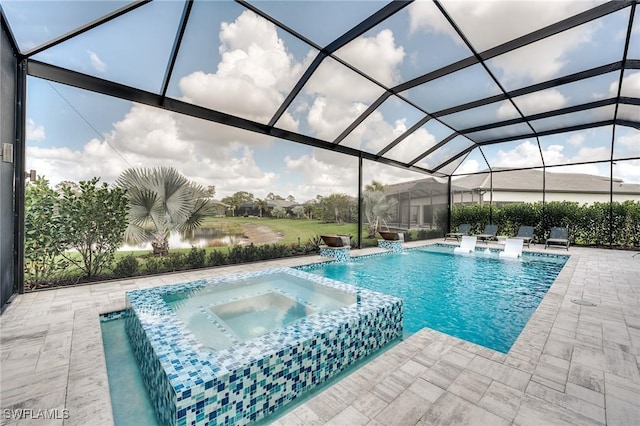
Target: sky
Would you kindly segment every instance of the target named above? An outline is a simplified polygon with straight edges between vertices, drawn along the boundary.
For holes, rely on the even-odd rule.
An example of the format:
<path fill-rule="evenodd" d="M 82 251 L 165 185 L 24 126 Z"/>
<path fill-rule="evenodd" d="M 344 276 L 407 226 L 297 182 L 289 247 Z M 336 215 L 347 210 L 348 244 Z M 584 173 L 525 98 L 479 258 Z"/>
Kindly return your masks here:
<path fill-rule="evenodd" d="M 54 183 L 64 180 L 84 180 L 97 176 L 110 183 L 127 167 L 173 166 L 195 182 L 216 187 L 216 199 L 246 190 L 261 198 L 272 193 L 302 201 L 331 193 L 357 194 L 357 158 L 289 142 L 29 77 L 28 81 L 27 166 Z M 324 2 L 250 2 L 306 38 L 307 44 L 234 2 L 196 0 L 167 93 L 170 97 L 267 124 L 321 48 L 386 4 L 378 1 Z M 335 52 L 339 60 L 325 59 L 275 126 L 332 142 L 384 92 L 384 87 L 393 87 L 473 54 L 432 3 L 419 0 Z M 34 59 L 159 93 L 183 6 L 182 1 L 155 1 L 36 55 Z M 512 90 L 620 60 L 630 8 L 625 9 L 488 61 L 488 66 L 504 89 Z M 613 159 L 640 157 L 640 131 L 630 128 L 610 126 L 539 138 L 515 141 L 478 148 L 443 170 L 470 173 L 492 167 L 535 167 L 543 164 L 562 165 L 586 161 L 605 161 L 611 158 L 611 134 L 615 131 Z M 414 105 L 392 96 L 340 143 L 375 154 L 425 116 L 415 105 L 433 112 L 500 93 L 499 86 L 479 64 L 400 93 Z M 443 1 L 444 6 L 476 50 L 480 52 L 595 6 L 597 1 Z M 21 49 L 26 51 L 121 6 L 127 2 L 43 2 L 0 0 Z M 451 127 L 472 128 L 487 120 L 497 122 L 519 116 L 513 104 L 503 101 L 429 121 L 385 155 L 389 158 L 408 162 L 452 133 Z M 527 115 L 617 96 L 620 72 L 613 72 L 513 99 L 516 106 Z M 425 176 L 366 161 L 363 176 L 365 185 L 373 179 L 389 184 Z M 466 138 L 459 137 L 418 162 L 418 166 L 433 167 L 474 144 Z M 616 161 L 614 176 L 640 184 L 640 161 Z M 625 70 L 622 95 L 640 98 L 640 70 Z M 578 123 L 613 117 L 613 106 L 572 114 L 570 121 Z M 553 170 L 609 175 L 609 162 L 561 167 Z M 568 117 L 543 119 L 531 124 L 538 130 L 552 129 Z M 640 55 L 640 30 L 634 29 L 630 51 Z M 624 107 L 617 114 L 631 119 L 639 107 Z M 365 78 L 342 64 L 340 60 L 360 69 L 371 78 Z M 490 140 L 495 134 L 489 131 L 475 135 L 481 140 Z"/>

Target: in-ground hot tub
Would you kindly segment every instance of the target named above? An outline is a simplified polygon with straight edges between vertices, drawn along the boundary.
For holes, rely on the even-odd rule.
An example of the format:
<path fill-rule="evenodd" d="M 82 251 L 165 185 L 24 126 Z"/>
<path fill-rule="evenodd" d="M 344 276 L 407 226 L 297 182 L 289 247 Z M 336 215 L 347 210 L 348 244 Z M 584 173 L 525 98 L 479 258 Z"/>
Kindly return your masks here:
<path fill-rule="evenodd" d="M 170 425 L 213 424 L 246 424 L 262 418 L 341 371 L 350 364 L 402 336 L 402 299 L 359 288 L 294 269 L 281 268 L 219 279 L 208 279 L 183 284 L 129 292 L 127 296 L 130 311 L 126 320 L 126 328 L 146 385 L 161 423 Z"/>

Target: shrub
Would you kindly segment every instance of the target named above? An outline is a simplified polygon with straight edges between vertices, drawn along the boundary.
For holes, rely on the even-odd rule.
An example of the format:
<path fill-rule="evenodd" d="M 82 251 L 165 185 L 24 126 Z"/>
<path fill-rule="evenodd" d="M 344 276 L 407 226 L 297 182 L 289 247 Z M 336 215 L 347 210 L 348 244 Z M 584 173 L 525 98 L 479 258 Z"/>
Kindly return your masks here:
<path fill-rule="evenodd" d="M 75 251 L 66 251 L 61 254 L 67 261 L 77 267 L 89 278 L 101 275 L 105 268 L 112 264 L 115 252 L 124 240 L 124 232 L 127 226 L 127 201 L 124 190 L 117 188 L 110 189 L 106 182 L 98 186 L 99 178 L 95 177 L 88 181 L 81 181 L 77 188 L 70 185 L 64 185 L 61 189 L 61 196 L 58 200 L 57 206 L 60 217 L 59 230 L 66 247 Z"/>
<path fill-rule="evenodd" d="M 148 257 L 145 264 L 145 269 L 147 274 L 156 274 L 162 272 L 163 268 L 162 262 L 161 259 L 154 257 Z"/>
<path fill-rule="evenodd" d="M 208 260 L 208 265 L 211 266 L 216 266 L 225 265 L 229 263 L 228 260 L 228 256 L 222 252 L 217 250 L 214 250 L 209 253 Z"/>
<path fill-rule="evenodd" d="M 484 229 L 485 225 L 489 224 L 492 212 L 490 212 L 490 206 L 485 204 L 485 205 L 458 206 L 453 207 L 451 213 L 451 228 L 454 229 L 459 225 L 463 223 L 468 223 L 472 225 L 471 233 L 481 233 Z"/>
<path fill-rule="evenodd" d="M 179 271 L 187 268 L 187 257 L 182 253 L 172 253 L 168 255 L 163 257 L 161 262 L 163 271 L 170 271 L 168 272 Z"/>
<path fill-rule="evenodd" d="M 316 252 L 319 250 L 319 246 L 323 244 L 322 238 L 318 235 L 314 235 L 316 236 L 310 238 L 307 242 L 306 245 L 308 248 L 308 252 Z"/>
<path fill-rule="evenodd" d="M 139 272 L 140 264 L 135 255 L 129 254 L 118 261 L 113 269 L 114 275 L 119 278 L 126 277 L 130 277 L 135 275 Z"/>
<path fill-rule="evenodd" d="M 206 266 L 206 252 L 204 249 L 200 249 L 195 247 L 193 247 L 186 256 L 186 265 L 190 268 L 195 269 L 202 268 Z"/>
<path fill-rule="evenodd" d="M 39 177 L 35 182 L 28 185 L 25 192 L 25 216 L 24 223 L 25 237 L 24 276 L 27 287 L 33 287 L 43 282 L 50 282 L 63 273 L 69 263 L 60 256 L 64 249 L 64 241 L 59 230 L 61 218 L 57 211 L 58 193 L 49 187 L 49 182 L 43 177 Z"/>

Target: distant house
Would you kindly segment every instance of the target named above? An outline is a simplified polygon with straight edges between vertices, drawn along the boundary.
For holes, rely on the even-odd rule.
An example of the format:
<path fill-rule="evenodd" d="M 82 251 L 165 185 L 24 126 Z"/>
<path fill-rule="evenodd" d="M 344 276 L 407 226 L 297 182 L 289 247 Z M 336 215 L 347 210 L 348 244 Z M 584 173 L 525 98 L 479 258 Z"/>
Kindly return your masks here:
<path fill-rule="evenodd" d="M 545 201 L 572 201 L 581 203 L 610 202 L 611 185 L 613 182 L 613 201 L 640 200 L 640 184 L 626 183 L 619 179 L 614 178 L 612 183 L 608 177 L 594 175 L 574 173 L 555 173 L 549 172 L 545 174 L 539 169 L 512 171 L 490 173 L 465 176 L 452 181 L 452 203 L 457 204 L 468 204 L 492 202 L 497 205 L 518 202 L 531 202 L 542 201 L 543 197 L 542 190 L 544 184 L 545 191 Z"/>
<path fill-rule="evenodd" d="M 497 206 L 510 203 L 543 201 L 542 189 L 545 188 L 544 201 L 572 201 L 581 203 L 608 202 L 610 198 L 610 190 L 613 182 L 613 201 L 640 200 L 640 184 L 626 183 L 619 179 L 614 178 L 612 183 L 607 177 L 575 173 L 544 173 L 539 169 L 513 171 L 475 174 L 452 179 L 451 190 L 451 201 L 453 205 L 466 205 L 492 203 Z M 398 208 L 389 223 L 402 228 L 436 228 L 435 221 L 438 211 L 447 209 L 448 191 L 446 180 L 432 177 L 386 186 L 385 194 L 398 200 Z"/>
<path fill-rule="evenodd" d="M 416 227 L 425 228 L 435 228 L 435 222 L 436 216 L 439 210 L 446 210 L 448 203 L 448 185 L 446 180 L 433 177 L 426 178 L 397 184 L 386 185 L 385 193 L 388 198 L 395 198 L 398 202 L 396 212 L 392 212 L 392 218 L 386 222 L 390 226 L 407 229 Z"/>
<path fill-rule="evenodd" d="M 229 206 L 221 201 L 213 198 L 209 198 L 208 201 L 209 205 L 214 209 L 215 209 L 216 215 L 224 216 L 226 210 Z"/>

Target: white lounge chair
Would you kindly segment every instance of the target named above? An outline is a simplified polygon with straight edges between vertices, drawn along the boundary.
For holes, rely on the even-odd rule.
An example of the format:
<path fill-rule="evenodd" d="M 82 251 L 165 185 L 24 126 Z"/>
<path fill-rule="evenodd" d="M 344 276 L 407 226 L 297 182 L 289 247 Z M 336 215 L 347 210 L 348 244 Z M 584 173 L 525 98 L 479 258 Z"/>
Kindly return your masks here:
<path fill-rule="evenodd" d="M 505 242 L 505 246 L 504 250 L 499 253 L 499 258 L 517 258 L 522 255 L 523 247 L 523 240 L 519 238 L 508 238 Z"/>
<path fill-rule="evenodd" d="M 475 250 L 477 239 L 475 236 L 462 236 L 462 238 L 461 243 L 459 247 L 454 248 L 454 253 L 470 253 Z"/>

